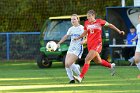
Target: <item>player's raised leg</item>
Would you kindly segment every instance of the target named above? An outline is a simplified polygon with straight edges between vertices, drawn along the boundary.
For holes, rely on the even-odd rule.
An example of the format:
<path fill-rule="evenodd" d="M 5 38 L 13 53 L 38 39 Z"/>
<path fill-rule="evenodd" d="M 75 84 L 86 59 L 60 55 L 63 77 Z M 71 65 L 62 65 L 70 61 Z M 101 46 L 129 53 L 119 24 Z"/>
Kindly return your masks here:
<path fill-rule="evenodd" d="M 111 76 L 114 76 L 115 72 L 115 63 L 112 63 L 112 64 L 108 62 L 107 61 L 102 59 L 101 64 L 103 66 L 110 68 L 111 72 Z"/>
<path fill-rule="evenodd" d="M 99 54 L 98 52 L 93 60 L 95 63 L 100 64 L 105 67 L 110 68 L 111 72 L 112 77 L 115 73 L 115 63 L 112 63 L 112 64 L 103 59 L 102 60 Z"/>

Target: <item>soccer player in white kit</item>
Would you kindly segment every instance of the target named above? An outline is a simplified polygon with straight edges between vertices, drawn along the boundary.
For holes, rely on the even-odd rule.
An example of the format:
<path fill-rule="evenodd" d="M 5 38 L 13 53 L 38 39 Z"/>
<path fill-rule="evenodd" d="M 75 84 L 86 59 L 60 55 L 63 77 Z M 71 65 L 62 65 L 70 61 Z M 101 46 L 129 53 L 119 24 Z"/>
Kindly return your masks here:
<path fill-rule="evenodd" d="M 137 36 L 131 41 L 133 41 L 137 39 L 138 39 L 137 46 L 136 45 L 135 56 L 134 57 L 135 63 L 138 69 L 140 70 L 140 13 L 138 16 L 139 23 L 136 27 L 137 32 Z M 138 75 L 138 78 L 140 78 L 140 75 Z"/>
<path fill-rule="evenodd" d="M 70 83 L 75 83 L 75 81 L 73 77 L 73 71 L 78 75 L 80 75 L 80 67 L 77 63 L 76 65 L 75 63 L 78 58 L 81 58 L 83 51 L 83 47 L 82 42 L 83 44 L 83 38 L 80 39 L 76 41 L 74 40 L 73 39 L 80 36 L 84 31 L 83 26 L 79 24 L 79 20 L 80 21 L 78 16 L 77 14 L 73 14 L 71 17 L 71 22 L 73 26 L 69 28 L 66 35 L 64 35 L 64 37 L 59 41 L 57 45 L 58 45 L 59 48 L 60 44 L 64 42 L 68 37 L 69 35 L 71 38 L 71 40 L 69 48 L 66 55 L 65 62 L 65 69 L 70 80 L 69 84 Z"/>

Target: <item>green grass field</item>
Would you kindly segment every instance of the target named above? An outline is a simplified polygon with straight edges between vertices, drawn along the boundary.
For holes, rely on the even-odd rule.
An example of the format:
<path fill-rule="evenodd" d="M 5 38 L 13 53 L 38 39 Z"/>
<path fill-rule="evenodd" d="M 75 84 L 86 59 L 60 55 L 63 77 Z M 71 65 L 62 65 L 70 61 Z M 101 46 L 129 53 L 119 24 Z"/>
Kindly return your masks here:
<path fill-rule="evenodd" d="M 27 61 L 29 62 L 0 62 L 0 93 L 28 93 L 26 92 L 35 93 L 56 93 L 54 92 L 61 93 L 140 93 L 140 79 L 136 78 L 139 73 L 139 72 L 135 66 L 129 67 L 131 66 L 117 66 L 116 69 L 117 72 L 115 76 L 110 76 L 110 72 L 107 68 L 100 66 L 96 66 L 92 65 L 89 70 L 85 77 L 85 78 L 82 83 L 78 84 L 79 83 L 73 84 L 68 84 L 69 80 L 66 75 L 65 69 L 63 68 L 61 63 L 55 63 L 51 68 L 47 69 L 39 69 L 36 64 L 35 62 L 31 62 Z"/>

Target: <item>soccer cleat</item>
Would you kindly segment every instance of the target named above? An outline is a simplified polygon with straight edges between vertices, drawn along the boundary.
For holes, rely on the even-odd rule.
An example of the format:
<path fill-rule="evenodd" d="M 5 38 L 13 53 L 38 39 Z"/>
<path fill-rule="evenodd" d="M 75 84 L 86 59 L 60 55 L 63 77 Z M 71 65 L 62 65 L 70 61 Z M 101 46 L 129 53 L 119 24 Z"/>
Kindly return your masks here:
<path fill-rule="evenodd" d="M 71 84 L 75 83 L 75 80 L 72 80 L 68 83 Z"/>
<path fill-rule="evenodd" d="M 83 82 L 82 81 L 82 78 L 78 76 L 73 76 L 75 80 L 79 83 Z"/>
<path fill-rule="evenodd" d="M 111 66 L 111 76 L 114 76 L 115 74 L 115 63 L 112 63 Z"/>

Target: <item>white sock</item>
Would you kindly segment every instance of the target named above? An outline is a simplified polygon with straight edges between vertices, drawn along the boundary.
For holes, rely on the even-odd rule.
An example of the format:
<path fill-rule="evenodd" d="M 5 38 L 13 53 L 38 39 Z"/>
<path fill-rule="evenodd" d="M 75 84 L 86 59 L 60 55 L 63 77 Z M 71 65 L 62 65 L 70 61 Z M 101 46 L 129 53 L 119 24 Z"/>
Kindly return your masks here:
<path fill-rule="evenodd" d="M 138 69 L 140 70 L 140 62 L 136 64 Z"/>
<path fill-rule="evenodd" d="M 71 69 L 69 68 L 67 68 L 65 67 L 68 77 L 70 80 L 74 80 L 73 75 L 73 73 Z"/>
<path fill-rule="evenodd" d="M 77 75 L 80 75 L 80 70 L 79 72 L 78 64 L 73 63 L 70 67 Z"/>

